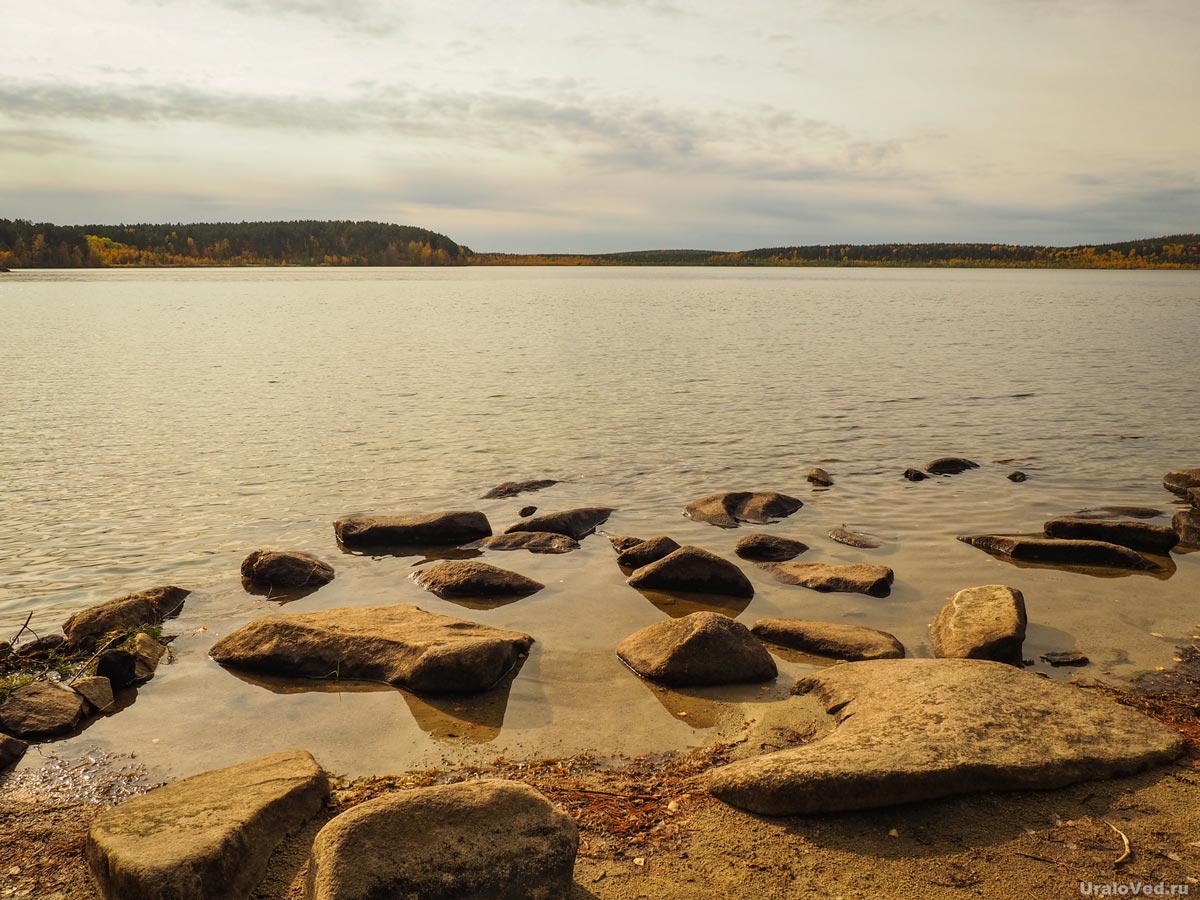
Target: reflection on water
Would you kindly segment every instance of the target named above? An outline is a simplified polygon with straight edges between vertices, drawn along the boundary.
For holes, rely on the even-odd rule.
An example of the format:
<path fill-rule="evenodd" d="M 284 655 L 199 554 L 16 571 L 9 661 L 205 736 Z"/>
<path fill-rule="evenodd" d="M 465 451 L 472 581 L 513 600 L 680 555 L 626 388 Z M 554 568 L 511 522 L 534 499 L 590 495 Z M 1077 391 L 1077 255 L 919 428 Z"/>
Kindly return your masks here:
<path fill-rule="evenodd" d="M 669 714 L 693 729 L 711 729 L 738 716 L 739 704 L 756 703 L 780 700 L 787 697 L 792 680 L 784 677 L 782 685 L 779 679 L 767 684 L 710 686 L 706 687 L 669 687 L 638 677 L 642 683 Z"/>
<path fill-rule="evenodd" d="M 242 577 L 241 582 L 243 590 L 247 593 L 282 605 L 305 598 L 319 590 L 325 585 L 313 585 L 301 587 L 271 585 L 262 583 L 246 577 Z"/>
<path fill-rule="evenodd" d="M 681 618 L 694 613 L 705 611 L 718 613 L 735 618 L 748 608 L 753 598 L 734 597 L 723 595 L 689 592 L 668 592 L 635 589 L 658 609 L 673 618 Z"/>

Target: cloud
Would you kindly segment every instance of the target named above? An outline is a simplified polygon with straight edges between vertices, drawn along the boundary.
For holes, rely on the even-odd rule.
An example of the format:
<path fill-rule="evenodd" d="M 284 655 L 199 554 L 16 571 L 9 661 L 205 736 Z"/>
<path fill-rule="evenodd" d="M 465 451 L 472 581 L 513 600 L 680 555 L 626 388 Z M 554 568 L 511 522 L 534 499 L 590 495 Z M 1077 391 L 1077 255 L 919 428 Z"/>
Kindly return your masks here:
<path fill-rule="evenodd" d="M 314 19 L 331 26 L 371 34 L 389 34 L 399 29 L 404 22 L 395 8 L 401 4 L 390 4 L 384 0 L 207 0 L 211 5 L 245 15 L 263 18 L 274 18 L 282 16 Z M 159 6 L 194 4 L 193 0 L 140 0 Z"/>

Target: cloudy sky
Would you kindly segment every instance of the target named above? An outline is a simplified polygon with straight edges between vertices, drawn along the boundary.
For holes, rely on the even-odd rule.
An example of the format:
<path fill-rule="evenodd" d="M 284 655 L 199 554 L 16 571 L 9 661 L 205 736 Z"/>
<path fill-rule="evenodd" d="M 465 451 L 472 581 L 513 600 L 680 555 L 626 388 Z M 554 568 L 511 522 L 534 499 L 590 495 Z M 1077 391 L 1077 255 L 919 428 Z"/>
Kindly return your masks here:
<path fill-rule="evenodd" d="M 579 0 L 419 2 L 395 0 L 54 0 L 27 3 L 0 28 L 0 215 L 64 223 L 319 218 L 375 219 L 432 227 L 478 250 L 591 251 L 671 247 L 729 249 L 804 243 L 945 240 L 1072 244 L 1200 230 L 1200 3 L 1187 0 Z"/>

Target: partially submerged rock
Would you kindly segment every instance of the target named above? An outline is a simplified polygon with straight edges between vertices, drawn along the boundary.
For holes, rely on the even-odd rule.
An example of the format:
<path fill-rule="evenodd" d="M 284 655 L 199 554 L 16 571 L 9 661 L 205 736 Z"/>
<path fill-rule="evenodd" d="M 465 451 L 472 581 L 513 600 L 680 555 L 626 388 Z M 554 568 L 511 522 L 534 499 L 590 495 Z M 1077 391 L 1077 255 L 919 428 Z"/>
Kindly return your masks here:
<path fill-rule="evenodd" d="M 1166 515 L 1163 510 L 1149 507 L 1111 505 L 1089 508 L 1080 510 L 1073 514 L 1073 518 L 1098 519 L 1130 518 L 1137 519 L 1147 519 Z"/>
<path fill-rule="evenodd" d="M 383 516 L 350 516 L 335 521 L 333 527 L 338 541 L 348 548 L 394 545 L 427 546 L 455 546 L 484 538 L 492 534 L 490 523 L 481 511 L 447 511 L 423 515 Z"/>
<path fill-rule="evenodd" d="M 574 538 L 551 532 L 516 532 L 489 537 L 479 543 L 479 548 L 496 551 L 508 551 L 525 550 L 533 553 L 546 554 L 560 554 L 581 548 L 579 543 Z"/>
<path fill-rule="evenodd" d="M 149 635 L 144 633 L 138 633 L 128 644 L 126 650 L 133 657 L 134 667 L 134 677 L 136 681 L 145 681 L 152 678 L 160 661 L 167 652 L 167 648 Z"/>
<path fill-rule="evenodd" d="M 571 895 L 578 834 L 575 824 L 533 788 L 513 781 L 485 780 L 400 791 L 361 803 L 327 823 L 316 836 L 309 861 L 305 900 L 381 900 L 385 898 L 420 898 L 426 900 L 555 900 Z"/>
<path fill-rule="evenodd" d="M 615 551 L 619 554 L 643 542 L 645 540 L 639 537 L 611 534 L 605 534 Z"/>
<path fill-rule="evenodd" d="M 427 590 L 444 598 L 525 597 L 545 588 L 543 584 L 518 573 L 478 561 L 444 560 L 415 574 L 415 581 Z"/>
<path fill-rule="evenodd" d="M 968 459 L 950 456 L 936 459 L 926 464 L 926 470 L 932 475 L 951 475 L 958 474 L 971 469 L 979 468 L 979 464 Z"/>
<path fill-rule="evenodd" d="M 537 512 L 538 507 L 532 505 L 528 505 L 521 508 L 518 512 L 518 516 L 523 517 L 528 517 Z"/>
<path fill-rule="evenodd" d="M 413 605 L 337 608 L 315 612 L 274 615 L 255 620 L 216 642 L 209 653 L 221 665 L 287 677 L 338 678 L 389 683 L 428 693 L 462 693 L 482 691 L 492 687 L 517 664 L 533 643 L 532 636 L 426 612 Z"/>
<path fill-rule="evenodd" d="M 312 555 L 297 551 L 275 551 L 258 549 L 252 552 L 243 560 L 240 570 L 242 576 L 258 584 L 286 587 L 317 587 L 328 583 L 335 576 L 333 567 Z"/>
<path fill-rule="evenodd" d="M 760 640 L 813 655 L 851 661 L 877 659 L 904 658 L 905 648 L 897 638 L 889 633 L 859 626 L 837 623 L 781 618 L 758 619 L 750 628 L 751 633 Z"/>
<path fill-rule="evenodd" d="M 0 733 L 0 773 L 18 763 L 28 748 L 28 744 L 22 740 Z"/>
<path fill-rule="evenodd" d="M 759 533 L 747 535 L 740 539 L 735 546 L 735 551 L 739 557 L 759 562 L 777 562 L 790 560 L 807 551 L 809 546 L 800 541 L 773 535 Z"/>
<path fill-rule="evenodd" d="M 1063 540 L 1015 535 L 971 535 L 959 536 L 958 540 L 1001 558 L 1050 564 L 1083 567 L 1103 567 L 1148 571 L 1158 569 L 1157 565 L 1129 548 L 1106 542 L 1090 540 Z"/>
<path fill-rule="evenodd" d="M 732 562 L 700 548 L 686 545 L 656 561 L 636 570 L 627 580 L 627 584 L 638 589 L 714 594 L 736 597 L 752 597 L 755 590 L 746 575 Z"/>
<path fill-rule="evenodd" d="M 583 507 L 529 518 L 511 525 L 506 529 L 504 533 L 525 532 L 550 532 L 564 535 L 579 540 L 591 534 L 606 521 L 614 510 L 606 507 Z"/>
<path fill-rule="evenodd" d="M 913 482 L 917 482 L 925 480 L 930 477 L 929 475 L 918 469 L 910 467 L 903 472 L 903 477 L 908 480 Z"/>
<path fill-rule="evenodd" d="M 1072 651 L 1052 651 L 1042 655 L 1041 659 L 1054 667 L 1061 667 L 1068 666 L 1075 667 L 1088 665 L 1090 661 L 1087 656 L 1078 650 Z"/>
<path fill-rule="evenodd" d="M 70 685 L 75 692 L 85 699 L 91 711 L 102 712 L 110 707 L 114 701 L 114 697 L 111 680 L 103 676 L 90 676 L 79 678 Z"/>
<path fill-rule="evenodd" d="M 1168 490 L 1181 495 L 1186 495 L 1190 489 L 1200 487 L 1200 467 L 1170 471 L 1163 477 L 1163 486 Z"/>
<path fill-rule="evenodd" d="M 827 531 L 828 537 L 836 542 L 853 547 L 863 549 L 875 549 L 882 546 L 882 542 L 873 536 L 866 533 L 850 531 L 841 526 Z"/>
<path fill-rule="evenodd" d="M 961 590 L 940 610 L 930 627 L 935 656 L 946 658 L 985 659 L 1007 662 L 1019 660 L 1028 622 L 1023 595 L 1020 591 L 1004 585 L 988 585 Z"/>
<path fill-rule="evenodd" d="M 772 491 L 762 492 L 726 492 L 710 495 L 689 503 L 683 510 L 684 515 L 695 520 L 722 527 L 732 528 L 743 522 L 758 524 L 768 524 L 793 513 L 803 507 L 803 502 L 794 497 Z"/>
<path fill-rule="evenodd" d="M 1166 554 L 1178 543 L 1179 537 L 1171 528 L 1139 522 L 1077 517 L 1060 517 L 1048 521 L 1043 525 L 1046 537 L 1055 538 L 1091 540 L 1117 544 L 1138 551 L 1161 554 Z"/>
<path fill-rule="evenodd" d="M 539 491 L 560 483 L 556 480 L 550 479 L 537 479 L 539 480 L 511 481 L 504 482 L 492 488 L 483 495 L 481 499 L 501 499 L 514 497 L 522 493 Z"/>
<path fill-rule="evenodd" d="M 146 625 L 155 625 L 178 613 L 190 591 L 174 586 L 160 586 L 90 607 L 70 617 L 63 626 L 68 645 L 73 649 L 81 649 L 114 632 L 128 633 Z"/>
<path fill-rule="evenodd" d="M 672 686 L 690 686 L 756 682 L 774 678 L 777 673 L 776 663 L 745 626 L 726 616 L 713 612 L 697 612 L 681 618 L 657 622 L 630 635 L 617 648 L 617 656 L 641 677 Z"/>
<path fill-rule="evenodd" d="M 1200 548 L 1200 510 L 1181 510 L 1174 515 L 1172 522 L 1172 528 L 1179 538 L 1179 546 L 1190 548 Z"/>
<path fill-rule="evenodd" d="M 1011 482 L 1018 483 L 1025 482 L 1029 476 L 1020 470 L 1011 472 L 1006 478 Z"/>
<path fill-rule="evenodd" d="M 861 593 L 876 597 L 885 597 L 889 595 L 894 578 L 894 571 L 884 566 L 861 564 L 838 565 L 818 563 L 785 562 L 762 564 L 762 568 L 784 583 L 802 586 L 821 592 L 844 592 Z"/>
<path fill-rule="evenodd" d="M 913 659 L 859 662 L 831 667 L 797 682 L 793 694 L 813 693 L 838 723 L 831 733 L 809 744 L 736 762 L 710 774 L 709 789 L 724 802 L 763 815 L 800 815 L 869 808 L 982 791 L 1044 789 L 1135 772 L 1176 759 L 1186 747 L 1180 733 L 1092 692 L 1065 685 L 989 660 Z"/>
<path fill-rule="evenodd" d="M 41 739 L 63 735 L 75 730 L 84 716 L 86 708 L 83 698 L 72 691 L 47 682 L 36 681 L 15 689 L 0 706 L 0 731 L 18 738 Z"/>
<path fill-rule="evenodd" d="M 245 900 L 264 876 L 270 856 L 284 837 L 318 814 L 329 796 L 328 778 L 309 753 L 292 750 L 174 782 L 99 813 L 92 825 L 84 848 L 89 867 L 104 900 Z"/>
<path fill-rule="evenodd" d="M 628 569 L 637 569 L 663 558 L 680 548 L 679 544 L 668 536 L 658 536 L 637 544 L 619 553 L 617 560 L 619 566 Z"/>
<path fill-rule="evenodd" d="M 807 474 L 806 479 L 808 482 L 817 486 L 832 486 L 833 482 L 831 475 L 825 470 L 819 467 L 813 467 Z"/>

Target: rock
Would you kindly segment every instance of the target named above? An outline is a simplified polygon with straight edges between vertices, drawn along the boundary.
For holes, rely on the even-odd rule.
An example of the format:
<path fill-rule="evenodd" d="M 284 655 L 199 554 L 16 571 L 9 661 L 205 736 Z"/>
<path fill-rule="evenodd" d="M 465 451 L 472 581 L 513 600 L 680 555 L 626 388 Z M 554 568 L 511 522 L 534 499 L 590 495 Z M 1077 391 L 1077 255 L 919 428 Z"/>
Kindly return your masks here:
<path fill-rule="evenodd" d="M 1047 537 L 1055 538 L 1091 540 L 1117 544 L 1138 551 L 1161 554 L 1167 554 L 1179 542 L 1179 537 L 1171 528 L 1138 522 L 1069 517 L 1059 517 L 1045 522 L 1044 532 Z"/>
<path fill-rule="evenodd" d="M 1179 538 L 1179 546 L 1191 548 L 1200 548 L 1200 511 L 1192 510 L 1181 510 L 1174 515 L 1172 522 L 1172 528 Z"/>
<path fill-rule="evenodd" d="M 102 712 L 112 706 L 114 699 L 111 680 L 103 676 L 91 676 L 78 679 L 71 684 L 71 688 L 84 699 L 93 711 Z"/>
<path fill-rule="evenodd" d="M 325 824 L 314 841 L 309 862 L 305 900 L 380 900 L 384 898 L 438 900 L 559 900 L 572 894 L 573 872 L 579 839 L 576 825 L 532 787 L 512 781 L 483 780 L 394 792 L 360 804 Z"/>
<path fill-rule="evenodd" d="M 136 681 L 146 681 L 153 677 L 155 671 L 160 661 L 167 651 L 166 647 L 145 633 L 136 634 L 126 649 L 132 657 L 134 664 L 134 677 Z"/>
<path fill-rule="evenodd" d="M 334 608 L 317 612 L 274 615 L 255 620 L 216 642 L 209 653 L 221 665 L 287 677 L 338 678 L 389 683 L 428 693 L 463 693 L 487 690 L 507 674 L 528 651 L 533 642 L 532 636 L 429 613 L 409 604 L 381 607 Z"/>
<path fill-rule="evenodd" d="M 876 597 L 889 596 L 895 573 L 888 567 L 863 564 L 838 565 L 817 563 L 783 562 L 762 564 L 761 567 L 772 574 L 781 582 L 805 587 L 822 592 L 848 592 L 861 593 Z"/>
<path fill-rule="evenodd" d="M 0 662 L 7 659 L 14 654 L 13 653 L 12 645 L 6 641 L 0 641 Z"/>
<path fill-rule="evenodd" d="M 793 694 L 814 694 L 835 718 L 835 728 L 827 735 L 806 745 L 746 759 L 719 769 L 710 775 L 709 788 L 717 797 L 739 808 L 766 815 L 800 815 L 869 808 L 982 791 L 1056 788 L 1082 781 L 1127 774 L 1176 759 L 1186 748 L 1180 733 L 1100 696 L 992 661 L 953 659 L 908 659 L 858 662 L 831 667 L 797 682 Z"/>
<path fill-rule="evenodd" d="M 487 538 L 479 543 L 480 548 L 497 551 L 507 551 L 526 550 L 533 553 L 548 554 L 560 554 L 581 548 L 579 543 L 574 538 L 551 532 L 516 532 L 509 534 L 503 534 Z"/>
<path fill-rule="evenodd" d="M 1130 506 L 1104 506 L 1080 510 L 1073 514 L 1073 518 L 1100 519 L 1123 518 L 1148 519 L 1166 515 L 1162 510 L 1148 507 Z"/>
<path fill-rule="evenodd" d="M 131 632 L 142 626 L 159 624 L 165 619 L 178 613 L 190 591 L 174 586 L 163 586 L 132 594 L 88 608 L 70 617 L 64 624 L 63 628 L 69 645 L 74 649 L 80 649 L 91 644 L 112 632 Z"/>
<path fill-rule="evenodd" d="M 882 546 L 882 542 L 869 534 L 849 531 L 840 527 L 831 529 L 827 533 L 828 537 L 836 542 L 862 549 L 875 549 Z"/>
<path fill-rule="evenodd" d="M 309 753 L 291 750 L 173 782 L 101 812 L 92 823 L 84 850 L 92 874 L 104 900 L 246 900 L 264 875 L 269 858 L 284 837 L 318 814 L 329 796 L 328 778 Z"/>
<path fill-rule="evenodd" d="M 1190 488 L 1187 493 L 1187 498 L 1193 508 L 1200 509 L 1200 488 Z"/>
<path fill-rule="evenodd" d="M 334 578 L 334 568 L 311 555 L 296 551 L 272 551 L 259 549 L 249 554 L 241 564 L 241 575 L 259 584 L 292 587 L 322 586 Z"/>
<path fill-rule="evenodd" d="M 1027 615 L 1023 596 L 1020 591 L 1004 585 L 988 585 L 960 590 L 939 612 L 930 627 L 935 656 L 943 658 L 988 659 L 1003 662 L 1019 661 L 1027 624 Z"/>
<path fill-rule="evenodd" d="M 446 511 L 423 515 L 383 516 L 352 516 L 336 520 L 333 525 L 337 541 L 349 548 L 380 546 L 455 546 L 484 538 L 493 533 L 485 514 L 477 511 Z"/>
<path fill-rule="evenodd" d="M 829 473 L 821 467 L 814 467 L 807 473 L 806 480 L 810 483 L 819 486 L 832 486 L 833 482 Z"/>
<path fill-rule="evenodd" d="M 1200 467 L 1170 471 L 1163 477 L 1163 486 L 1168 490 L 1181 495 L 1186 495 L 1190 489 L 1200 487 Z"/>
<path fill-rule="evenodd" d="M 679 544 L 668 536 L 658 536 L 642 542 L 621 552 L 617 559 L 618 565 L 626 569 L 638 569 L 663 558 L 680 548 Z"/>
<path fill-rule="evenodd" d="M 632 547 L 643 542 L 644 539 L 636 537 L 611 534 L 606 535 L 615 551 L 619 554 Z"/>
<path fill-rule="evenodd" d="M 921 471 L 918 469 L 909 467 L 903 473 L 903 477 L 908 480 L 914 482 L 925 480 L 929 477 L 926 473 Z"/>
<path fill-rule="evenodd" d="M 1007 479 L 1015 483 L 1025 482 L 1028 478 L 1027 474 L 1021 471 L 1015 471 L 1006 476 Z"/>
<path fill-rule="evenodd" d="M 753 597 L 754 589 L 750 581 L 736 565 L 703 549 L 692 546 L 683 546 L 666 556 L 635 571 L 627 580 L 627 584 L 637 589 L 715 594 L 736 597 Z"/>
<path fill-rule="evenodd" d="M 534 514 L 539 509 L 535 506 L 530 505 L 522 507 L 517 513 L 521 517 L 528 517 Z"/>
<path fill-rule="evenodd" d="M 1090 661 L 1086 655 L 1079 651 L 1052 651 L 1041 656 L 1042 660 L 1055 667 L 1074 666 L 1084 666 L 1088 665 Z"/>
<path fill-rule="evenodd" d="M 844 624 L 780 618 L 759 619 L 750 629 L 753 635 L 763 641 L 819 656 L 852 661 L 876 659 L 903 658 L 906 650 L 897 638 L 889 633 L 863 627 Z"/>
<path fill-rule="evenodd" d="M 66 642 L 65 636 L 57 634 L 49 634 L 23 644 L 17 649 L 16 654 L 21 660 L 28 660 L 48 657 L 50 653 L 64 646 Z"/>
<path fill-rule="evenodd" d="M 1153 570 L 1158 568 L 1155 564 L 1129 548 L 1105 542 L 1088 540 L 1061 540 L 1022 536 L 986 535 L 959 536 L 958 540 L 1002 558 L 1051 564 L 1082 567 L 1108 567 L 1135 570 Z"/>
<path fill-rule="evenodd" d="M 799 541 L 768 534 L 750 534 L 740 539 L 735 546 L 735 551 L 740 557 L 755 561 L 766 561 L 773 562 L 790 560 L 809 549 L 808 545 Z"/>
<path fill-rule="evenodd" d="M 543 584 L 520 574 L 478 561 L 444 560 L 415 574 L 415 581 L 427 590 L 443 598 L 521 597 L 530 595 L 544 588 Z"/>
<path fill-rule="evenodd" d="M 803 501 L 771 490 L 771 492 L 729 492 L 714 494 L 694 501 L 686 506 L 683 511 L 684 515 L 695 520 L 722 527 L 737 527 L 740 522 L 767 524 L 792 514 L 803 506 Z"/>
<path fill-rule="evenodd" d="M 138 680 L 136 672 L 137 666 L 132 654 L 124 650 L 106 650 L 98 657 L 96 667 L 96 676 L 108 678 L 114 690 L 122 689 L 130 686 Z"/>
<path fill-rule="evenodd" d="M 979 464 L 965 458 L 953 457 L 942 457 L 929 462 L 926 466 L 926 470 L 932 475 L 955 475 L 971 469 L 979 468 Z"/>
<path fill-rule="evenodd" d="M 18 739 L 4 734 L 0 734 L 0 773 L 13 766 L 24 756 L 28 747 L 27 743 Z"/>
<path fill-rule="evenodd" d="M 514 497 L 522 493 L 539 491 L 559 483 L 558 480 L 546 479 L 539 480 L 517 481 L 504 482 L 494 487 L 483 495 L 481 499 L 502 499 Z"/>
<path fill-rule="evenodd" d="M 14 690 L 0 707 L 0 730 L 14 737 L 38 739 L 53 737 L 74 731 L 85 714 L 84 699 L 74 692 L 49 683 L 35 681 Z"/>
<path fill-rule="evenodd" d="M 764 681 L 776 677 L 777 671 L 775 661 L 744 625 L 726 616 L 713 612 L 697 612 L 684 617 L 657 622 L 630 635 L 617 648 L 617 656 L 639 676 L 660 683 L 675 686 L 697 686 Z"/>
<path fill-rule="evenodd" d="M 604 524 L 614 510 L 610 508 L 600 507 L 589 507 L 568 510 L 534 517 L 512 524 L 506 529 L 505 533 L 542 531 L 560 534 L 579 540 L 593 533 L 598 526 Z"/>

